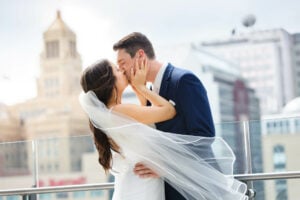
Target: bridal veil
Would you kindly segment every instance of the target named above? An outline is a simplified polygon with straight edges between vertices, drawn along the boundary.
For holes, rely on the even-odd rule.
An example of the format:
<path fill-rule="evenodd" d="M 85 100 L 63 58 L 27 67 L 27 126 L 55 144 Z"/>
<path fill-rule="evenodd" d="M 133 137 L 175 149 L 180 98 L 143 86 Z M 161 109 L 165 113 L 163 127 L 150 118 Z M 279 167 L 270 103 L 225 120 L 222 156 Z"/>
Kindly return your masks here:
<path fill-rule="evenodd" d="M 219 199 L 234 200 L 243 200 L 248 199 L 245 194 L 247 190 L 246 184 L 235 179 L 232 176 L 235 157 L 231 149 L 225 141 L 219 137 L 210 138 L 190 135 L 183 135 L 159 131 L 125 116 L 114 112 L 108 109 L 96 96 L 94 92 L 90 91 L 86 93 L 81 93 L 79 98 L 81 105 L 96 128 L 101 129 L 119 145 L 122 155 L 131 163 L 142 162 L 155 171 L 167 182 L 184 196 L 187 200 L 197 200 L 206 199 L 215 200 Z"/>

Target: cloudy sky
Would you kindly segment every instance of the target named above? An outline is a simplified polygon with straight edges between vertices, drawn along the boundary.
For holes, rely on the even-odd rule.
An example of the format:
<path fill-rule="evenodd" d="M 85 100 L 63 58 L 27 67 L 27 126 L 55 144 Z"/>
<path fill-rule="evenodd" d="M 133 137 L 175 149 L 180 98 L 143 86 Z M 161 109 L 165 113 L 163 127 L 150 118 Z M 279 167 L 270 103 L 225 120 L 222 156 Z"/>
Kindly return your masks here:
<path fill-rule="evenodd" d="M 246 29 L 241 25 L 241 21 L 247 14 L 254 14 L 258 20 L 253 29 L 264 29 L 283 28 L 291 33 L 300 32 L 300 12 L 296 9 L 300 7 L 300 1 L 296 0 L 218 0 L 154 0 L 148 1 L 140 0 L 37 0 L 0 0 L 0 103 L 12 104 L 32 97 L 36 95 L 35 80 L 38 75 L 39 61 L 39 55 L 43 47 L 43 33 L 55 19 L 57 9 L 61 11 L 62 18 L 77 35 L 78 50 L 82 57 L 84 68 L 98 59 L 106 57 L 115 60 L 115 55 L 112 49 L 112 44 L 126 34 L 135 31 L 144 32 L 152 41 L 155 48 L 162 46 L 194 42 L 229 36 L 233 27 L 242 33 Z"/>

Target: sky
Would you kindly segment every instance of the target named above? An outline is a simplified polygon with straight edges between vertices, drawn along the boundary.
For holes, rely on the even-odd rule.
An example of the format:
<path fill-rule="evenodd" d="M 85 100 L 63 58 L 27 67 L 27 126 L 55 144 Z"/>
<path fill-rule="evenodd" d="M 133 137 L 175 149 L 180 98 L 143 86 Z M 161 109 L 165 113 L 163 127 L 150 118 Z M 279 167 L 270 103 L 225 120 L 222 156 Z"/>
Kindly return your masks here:
<path fill-rule="evenodd" d="M 83 68 L 101 58 L 108 58 L 115 61 L 115 53 L 112 49 L 112 45 L 122 37 L 134 31 L 142 32 L 151 40 L 155 49 L 165 46 L 190 43 L 197 43 L 203 41 L 220 38 L 229 37 L 233 28 L 240 32 L 247 31 L 240 21 L 250 14 L 256 15 L 256 23 L 251 29 L 260 30 L 282 28 L 291 33 L 300 32 L 300 13 L 297 8 L 300 8 L 300 0 L 220 0 L 154 0 L 148 1 L 140 0 L 20 0 L 0 0 L 0 103 L 11 105 L 32 98 L 36 95 L 36 79 L 39 74 L 39 57 L 43 47 L 43 34 L 55 19 L 57 10 L 61 11 L 62 18 L 66 23 L 77 35 L 77 49 L 82 57 Z"/>

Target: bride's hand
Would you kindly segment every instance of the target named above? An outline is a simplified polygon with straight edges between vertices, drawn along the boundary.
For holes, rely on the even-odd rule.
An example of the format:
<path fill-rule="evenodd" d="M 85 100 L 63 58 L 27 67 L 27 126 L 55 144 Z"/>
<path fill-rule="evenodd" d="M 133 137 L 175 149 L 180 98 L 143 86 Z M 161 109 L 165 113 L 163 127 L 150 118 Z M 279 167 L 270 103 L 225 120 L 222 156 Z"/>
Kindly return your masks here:
<path fill-rule="evenodd" d="M 144 57 L 143 60 L 136 59 L 134 68 L 131 68 L 131 82 L 132 86 L 136 89 L 138 89 L 142 87 L 145 87 L 146 83 L 146 77 L 148 69 L 148 63 L 146 59 Z"/>

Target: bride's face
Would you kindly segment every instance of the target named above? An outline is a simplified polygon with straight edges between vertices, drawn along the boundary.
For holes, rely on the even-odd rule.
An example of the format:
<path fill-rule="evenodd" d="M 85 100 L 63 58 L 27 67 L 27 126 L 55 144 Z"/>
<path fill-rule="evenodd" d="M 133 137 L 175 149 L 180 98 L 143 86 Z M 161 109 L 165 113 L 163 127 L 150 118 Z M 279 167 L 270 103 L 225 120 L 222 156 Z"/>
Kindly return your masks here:
<path fill-rule="evenodd" d="M 115 64 L 111 63 L 111 65 L 113 69 L 113 73 L 116 78 L 116 86 L 118 90 L 118 91 L 123 92 L 123 91 L 128 85 L 128 81 L 125 74 L 125 71 L 122 70 L 118 68 L 117 67 Z"/>

